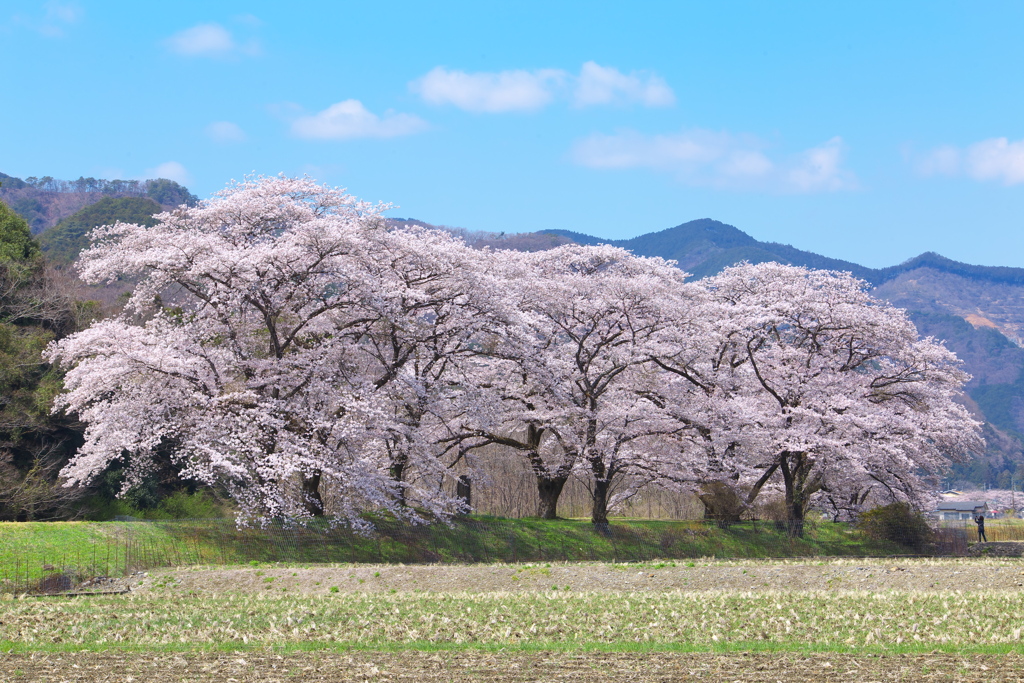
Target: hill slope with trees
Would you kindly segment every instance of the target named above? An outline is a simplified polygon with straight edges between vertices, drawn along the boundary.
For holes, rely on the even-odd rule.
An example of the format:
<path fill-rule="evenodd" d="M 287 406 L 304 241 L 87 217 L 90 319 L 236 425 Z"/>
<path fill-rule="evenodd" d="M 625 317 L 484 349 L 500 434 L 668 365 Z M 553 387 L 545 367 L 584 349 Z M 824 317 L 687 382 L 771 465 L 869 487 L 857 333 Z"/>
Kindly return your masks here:
<path fill-rule="evenodd" d="M 116 198 L 105 195 L 102 199 L 81 209 L 56 225 L 42 232 L 38 238 L 41 249 L 54 264 L 65 266 L 74 262 L 80 252 L 89 246 L 89 233 L 96 227 L 114 224 L 118 222 L 133 223 L 149 226 L 156 224 L 153 216 L 163 210 L 160 204 L 147 197 L 124 197 Z"/>
<path fill-rule="evenodd" d="M 193 206 L 198 200 L 188 189 L 176 182 L 168 179 L 132 180 L 110 180 L 82 177 L 73 181 L 60 180 L 47 176 L 41 178 L 31 177 L 23 179 L 0 173 L 0 202 L 4 202 L 16 213 L 26 220 L 33 235 L 37 235 L 86 207 L 106 197 L 121 198 L 149 198 L 165 210 L 184 204 Z"/>

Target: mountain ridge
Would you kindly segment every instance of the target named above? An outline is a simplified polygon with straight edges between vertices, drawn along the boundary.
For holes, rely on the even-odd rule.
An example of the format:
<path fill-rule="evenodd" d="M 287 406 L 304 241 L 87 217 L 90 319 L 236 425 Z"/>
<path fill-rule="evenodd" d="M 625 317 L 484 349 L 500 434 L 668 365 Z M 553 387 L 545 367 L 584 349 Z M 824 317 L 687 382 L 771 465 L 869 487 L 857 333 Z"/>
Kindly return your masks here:
<path fill-rule="evenodd" d="M 923 267 L 971 278 L 1024 286 L 1024 268 L 973 265 L 953 260 L 934 252 L 924 252 L 901 263 L 883 268 L 871 268 L 849 261 L 825 256 L 780 243 L 759 241 L 734 226 L 708 218 L 701 218 L 666 229 L 626 239 L 608 240 L 568 230 L 544 230 L 539 233 L 560 236 L 581 244 L 607 244 L 628 249 L 640 256 L 658 256 L 677 261 L 682 268 L 696 277 L 702 277 L 719 272 L 722 267 L 744 260 L 756 263 L 770 260 L 816 268 L 848 272 L 877 287 L 907 272 Z M 694 247 L 710 244 L 709 254 L 693 253 Z"/>

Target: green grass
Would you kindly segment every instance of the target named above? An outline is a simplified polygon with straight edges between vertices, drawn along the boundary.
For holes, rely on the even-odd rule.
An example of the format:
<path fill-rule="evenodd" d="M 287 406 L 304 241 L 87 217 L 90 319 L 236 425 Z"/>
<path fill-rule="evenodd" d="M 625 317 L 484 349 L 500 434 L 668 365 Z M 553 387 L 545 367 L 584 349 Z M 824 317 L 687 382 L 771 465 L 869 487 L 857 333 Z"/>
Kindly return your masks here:
<path fill-rule="evenodd" d="M 743 523 L 724 528 L 699 522 L 615 520 L 606 532 L 597 531 L 588 521 L 574 520 L 509 519 L 474 517 L 455 520 L 452 527 L 444 524 L 413 526 L 378 520 L 379 535 L 366 536 L 317 524 L 297 528 L 239 529 L 229 520 L 134 522 L 0 523 L 0 590 L 22 590 L 53 572 L 116 575 L 126 570 L 197 564 L 221 565 L 270 562 L 313 563 L 366 563 L 592 561 L 630 562 L 669 558 L 728 557 L 743 558 L 830 556 L 891 556 L 908 552 L 896 544 L 871 540 L 847 525 L 822 522 L 807 525 L 804 537 L 792 539 L 769 523 Z"/>
<path fill-rule="evenodd" d="M 40 578 L 50 572 L 43 567 L 50 566 L 56 571 L 79 567 L 120 568 L 144 547 L 153 549 L 161 548 L 170 552 L 174 544 L 167 530 L 154 525 L 134 522 L 0 522 L 0 580 L 16 577 Z"/>
<path fill-rule="evenodd" d="M 0 602 L 0 650 L 17 652 L 122 649 L 148 652 L 271 649 L 281 651 L 320 650 L 478 649 L 752 651 L 851 652 L 902 653 L 940 651 L 986 653 L 1021 652 L 1021 624 L 1024 617 L 1024 593 L 964 596 L 953 593 L 669 593 L 665 594 L 603 593 L 551 594 L 422 595 L 406 594 L 299 596 L 141 596 L 76 599 L 10 599 Z"/>

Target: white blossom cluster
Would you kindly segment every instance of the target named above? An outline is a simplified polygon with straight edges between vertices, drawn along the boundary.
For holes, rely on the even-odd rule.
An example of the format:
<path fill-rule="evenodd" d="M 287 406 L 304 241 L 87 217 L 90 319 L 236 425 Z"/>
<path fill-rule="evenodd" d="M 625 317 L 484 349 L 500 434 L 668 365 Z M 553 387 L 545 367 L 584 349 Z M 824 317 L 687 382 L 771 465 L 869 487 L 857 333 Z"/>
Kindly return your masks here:
<path fill-rule="evenodd" d="M 366 510 L 385 510 L 416 521 L 460 512 L 466 503 L 451 493 L 453 477 L 472 470 L 482 447 L 498 445 L 526 458 L 537 478 L 543 514 L 553 517 L 560 488 L 571 475 L 587 479 L 594 497 L 594 522 L 606 522 L 608 510 L 646 483 L 695 487 L 722 482 L 751 504 L 766 487 L 782 491 L 794 520 L 812 503 L 853 510 L 873 491 L 920 504 L 931 476 L 980 447 L 978 425 L 956 399 L 967 378 L 954 354 L 932 339 L 921 340 L 904 312 L 871 298 L 852 275 L 773 264 L 740 265 L 695 283 L 669 261 L 634 256 L 620 248 L 569 245 L 538 253 L 474 250 L 443 231 L 387 225 L 384 205 L 371 205 L 307 179 L 278 177 L 246 179 L 197 206 L 159 214 L 155 227 L 121 224 L 99 228 L 77 264 L 84 281 L 96 283 L 126 278 L 138 281 L 124 312 L 50 346 L 48 356 L 69 370 L 56 409 L 77 413 L 88 426 L 85 443 L 63 472 L 70 486 L 90 481 L 118 460 L 127 468 L 126 490 L 144 480 L 159 458 L 170 458 L 184 476 L 225 488 L 239 505 L 241 522 L 326 515 L 358 524 Z"/>

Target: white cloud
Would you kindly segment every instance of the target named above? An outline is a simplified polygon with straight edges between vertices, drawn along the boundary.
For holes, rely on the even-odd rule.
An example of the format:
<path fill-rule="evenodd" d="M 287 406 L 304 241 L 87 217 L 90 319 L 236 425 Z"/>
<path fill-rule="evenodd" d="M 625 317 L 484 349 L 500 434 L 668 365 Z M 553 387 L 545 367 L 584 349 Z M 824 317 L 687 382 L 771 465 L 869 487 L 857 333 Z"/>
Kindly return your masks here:
<path fill-rule="evenodd" d="M 466 111 L 494 113 L 512 111 L 529 111 L 543 108 L 552 100 L 554 89 L 568 76 L 565 72 L 554 69 L 545 69 L 534 71 L 517 70 L 494 73 L 468 73 L 461 71 L 449 71 L 439 66 L 410 84 L 411 89 L 421 95 L 426 102 L 436 105 L 451 104 Z"/>
<path fill-rule="evenodd" d="M 996 180 L 1008 186 L 1024 182 L 1024 140 L 1011 142 L 1006 137 L 983 140 L 967 148 L 965 163 L 968 174 L 977 180 Z"/>
<path fill-rule="evenodd" d="M 300 116 L 291 123 L 291 131 L 295 136 L 306 139 L 337 140 L 360 138 L 389 138 L 413 134 L 426 130 L 429 126 L 425 121 L 414 115 L 401 113 L 387 112 L 381 117 L 367 110 L 359 100 L 350 99 L 332 105 L 326 109 L 313 115 Z"/>
<path fill-rule="evenodd" d="M 224 143 L 234 143 L 243 142 L 248 138 L 240 126 L 232 122 L 226 121 L 219 121 L 209 124 L 205 129 L 207 136 L 215 142 Z"/>
<path fill-rule="evenodd" d="M 799 192 L 833 191 L 851 188 L 855 185 L 852 176 L 841 168 L 843 148 L 842 138 L 836 136 L 819 146 L 808 149 L 798 155 L 796 162 L 786 173 L 786 180 L 789 187 Z"/>
<path fill-rule="evenodd" d="M 206 23 L 194 26 L 176 33 L 163 41 L 164 46 L 171 51 L 182 56 L 195 57 L 228 57 L 241 55 L 254 56 L 260 53 L 259 43 L 254 39 L 243 44 L 238 42 L 230 31 L 216 23 Z"/>
<path fill-rule="evenodd" d="M 165 41 L 166 46 L 176 53 L 187 56 L 192 56 L 230 53 L 236 46 L 231 33 L 218 24 L 201 24 L 184 30 L 173 35 Z"/>
<path fill-rule="evenodd" d="M 627 75 L 612 67 L 604 67 L 592 61 L 582 64 L 580 75 L 575 76 L 561 69 L 515 70 L 469 73 L 438 66 L 419 79 L 410 83 L 410 89 L 421 96 L 425 102 L 435 105 L 451 105 L 473 113 L 495 113 L 515 111 L 534 111 L 544 108 L 559 97 L 570 97 L 578 107 L 606 104 L 640 104 L 646 106 L 667 106 L 674 103 L 675 95 L 663 79 L 649 72 L 634 72 Z"/>
<path fill-rule="evenodd" d="M 965 175 L 979 181 L 996 181 L 1008 186 L 1024 183 L 1024 140 L 1011 141 L 1004 137 L 983 140 L 961 149 L 951 145 L 944 145 L 934 149 L 917 162 L 916 166 L 919 173 L 926 176 L 940 175 L 951 176 Z"/>
<path fill-rule="evenodd" d="M 85 12 L 77 2 L 59 2 L 55 0 L 51 0 L 43 4 L 44 14 L 40 17 L 22 13 L 17 14 L 12 17 L 12 24 L 16 26 L 23 26 L 48 38 L 61 38 L 65 36 L 68 28 L 82 20 Z"/>
<path fill-rule="evenodd" d="M 945 145 L 934 149 L 917 163 L 917 170 L 922 174 L 927 176 L 938 175 L 955 175 L 960 171 L 962 154 L 960 150 L 953 146 Z"/>
<path fill-rule="evenodd" d="M 145 171 L 143 175 L 143 179 L 151 179 L 162 178 L 172 180 L 181 184 L 186 185 L 191 182 L 191 177 L 185 168 L 181 163 L 174 161 L 168 161 Z"/>
<path fill-rule="evenodd" d="M 637 71 L 627 75 L 612 67 L 603 67 L 592 61 L 583 64 L 574 92 L 574 99 L 577 106 L 619 103 L 638 103 L 651 107 L 672 105 L 675 101 L 674 93 L 664 80 L 655 75 Z"/>
<path fill-rule="evenodd" d="M 244 14 L 236 15 L 232 18 L 236 23 L 253 28 L 258 28 L 264 25 L 263 21 L 251 13 L 246 13 Z"/>
<path fill-rule="evenodd" d="M 573 160 L 580 165 L 597 169 L 624 169 L 643 168 L 670 173 L 685 184 L 725 188 L 796 192 L 831 191 L 856 187 L 855 178 L 841 166 L 843 148 L 841 139 L 837 137 L 789 158 L 774 161 L 765 152 L 766 145 L 754 136 L 702 130 L 697 129 L 675 134 L 651 136 L 629 131 L 613 135 L 596 134 L 577 142 L 571 153 Z"/>
<path fill-rule="evenodd" d="M 80 6 L 75 3 L 63 3 L 52 0 L 44 4 L 46 11 L 46 19 L 52 22 L 71 23 L 75 23 L 79 21 L 84 13 Z"/>

